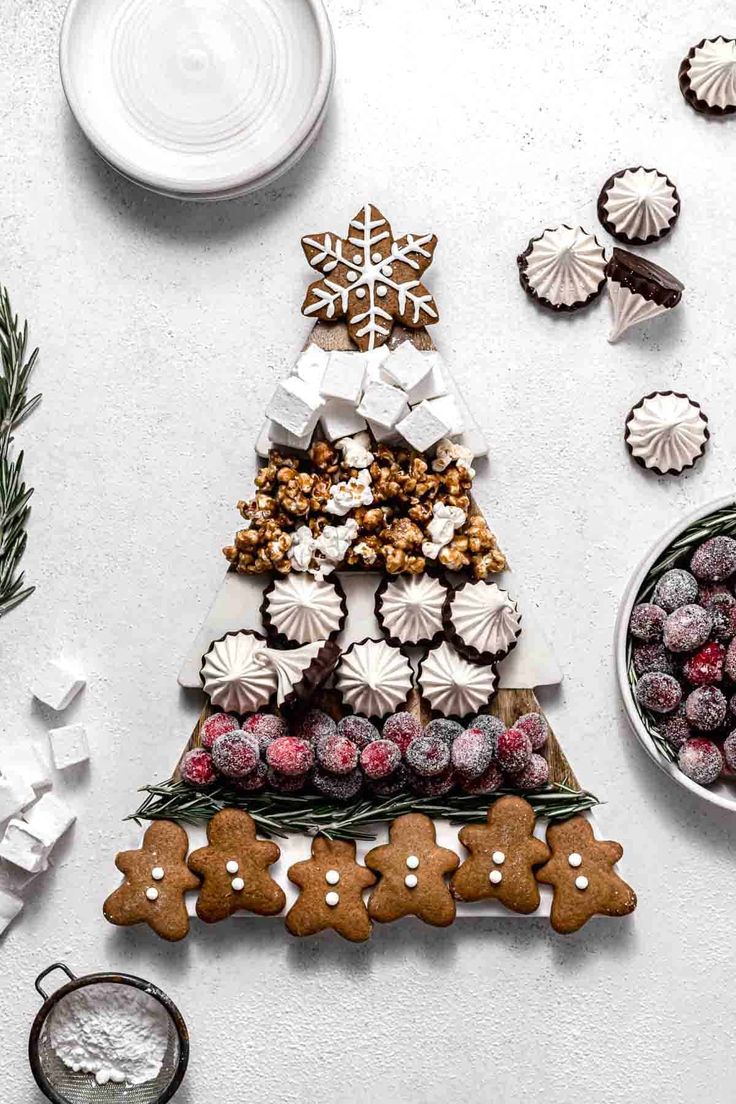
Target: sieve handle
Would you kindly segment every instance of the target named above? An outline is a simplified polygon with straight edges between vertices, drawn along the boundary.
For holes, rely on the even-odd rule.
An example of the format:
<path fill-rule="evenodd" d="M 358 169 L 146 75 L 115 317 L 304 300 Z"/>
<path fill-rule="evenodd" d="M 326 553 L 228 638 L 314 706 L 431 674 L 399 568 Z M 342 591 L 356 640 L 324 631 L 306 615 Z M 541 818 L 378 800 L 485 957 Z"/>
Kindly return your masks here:
<path fill-rule="evenodd" d="M 71 981 L 76 980 L 76 977 L 65 963 L 61 962 L 57 962 L 48 967 L 36 978 L 35 987 L 45 1002 L 49 998 L 49 994 L 42 988 L 41 983 L 50 974 L 57 969 L 63 971 Z"/>

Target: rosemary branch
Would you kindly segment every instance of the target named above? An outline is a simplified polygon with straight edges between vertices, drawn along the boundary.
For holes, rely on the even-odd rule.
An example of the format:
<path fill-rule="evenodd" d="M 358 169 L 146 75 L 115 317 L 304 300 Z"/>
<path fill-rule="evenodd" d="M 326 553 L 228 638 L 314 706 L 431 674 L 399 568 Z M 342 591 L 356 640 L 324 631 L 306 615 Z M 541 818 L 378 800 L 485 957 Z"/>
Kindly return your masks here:
<path fill-rule="evenodd" d="M 28 399 L 28 384 L 39 353 L 37 348 L 26 358 L 28 333 L 27 322 L 21 326 L 13 314 L 7 289 L 0 285 L 0 617 L 27 599 L 35 587 L 24 587 L 24 575 L 19 566 L 26 547 L 27 537 L 26 528 L 30 510 L 29 501 L 34 489 L 27 488 L 22 478 L 23 452 L 12 455 L 13 432 L 40 402 L 40 394 Z"/>
<path fill-rule="evenodd" d="M 333 838 L 370 840 L 376 838 L 369 828 L 410 812 L 423 812 L 432 817 L 448 819 L 452 824 L 484 821 L 490 804 L 499 797 L 516 791 L 504 788 L 489 796 L 455 795 L 433 798 L 403 793 L 382 801 L 360 800 L 342 805 L 331 802 L 320 795 L 286 795 L 268 792 L 252 796 L 220 785 L 199 792 L 184 782 L 170 780 L 161 784 L 145 786 L 140 792 L 148 794 L 138 810 L 128 818 L 135 821 L 167 819 L 192 823 L 207 821 L 225 806 L 246 810 L 265 834 L 283 837 L 292 832 L 301 832 L 312 835 L 321 834 Z M 597 805 L 599 800 L 589 792 L 575 789 L 563 782 L 550 784 L 542 790 L 521 795 L 531 804 L 537 814 L 551 820 L 562 820 Z"/>

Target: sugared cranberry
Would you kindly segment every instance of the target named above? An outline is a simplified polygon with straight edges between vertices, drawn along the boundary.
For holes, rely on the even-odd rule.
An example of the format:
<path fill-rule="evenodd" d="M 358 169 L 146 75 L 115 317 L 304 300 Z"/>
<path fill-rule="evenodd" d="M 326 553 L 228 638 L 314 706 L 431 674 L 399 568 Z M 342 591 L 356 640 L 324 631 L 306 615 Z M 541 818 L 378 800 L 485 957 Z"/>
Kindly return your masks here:
<path fill-rule="evenodd" d="M 404 763 L 399 763 L 395 770 L 389 775 L 381 779 L 371 780 L 369 784 L 371 792 L 377 797 L 382 798 L 394 796 L 404 791 L 408 790 L 410 774 L 409 770 Z"/>
<path fill-rule="evenodd" d="M 674 665 L 672 656 L 661 643 L 635 645 L 632 651 L 632 658 L 634 670 L 638 676 L 651 672 L 674 673 Z"/>
<path fill-rule="evenodd" d="M 498 764 L 504 773 L 517 773 L 523 770 L 528 764 L 532 755 L 532 744 L 528 735 L 523 731 L 514 727 L 507 730 L 499 736 L 496 754 Z"/>
<path fill-rule="evenodd" d="M 668 713 L 676 710 L 682 699 L 682 689 L 678 681 L 673 676 L 663 673 L 653 672 L 644 675 L 638 680 L 635 691 L 636 698 L 641 706 L 655 713 Z"/>
<path fill-rule="evenodd" d="M 660 606 L 669 613 L 682 606 L 696 602 L 699 590 L 697 581 L 692 574 L 682 569 L 672 569 L 663 574 L 655 588 L 652 600 L 653 604 Z"/>
<path fill-rule="evenodd" d="M 409 712 L 398 712 L 388 717 L 384 723 L 382 733 L 382 737 L 395 743 L 403 756 L 412 740 L 416 738 L 422 734 L 422 726 L 418 719 Z"/>
<path fill-rule="evenodd" d="M 467 778 L 476 778 L 483 774 L 493 760 L 495 747 L 493 739 L 479 729 L 470 728 L 455 738 L 451 751 L 451 759 L 453 767 Z"/>
<path fill-rule="evenodd" d="M 725 591 L 720 593 L 715 593 L 704 598 L 701 593 L 701 603 L 708 611 L 713 619 L 712 635 L 719 641 L 725 644 L 729 643 L 736 635 L 736 597 Z"/>
<path fill-rule="evenodd" d="M 479 714 L 472 719 L 467 727 L 474 729 L 479 729 L 487 734 L 492 740 L 494 748 L 494 755 L 498 738 L 502 732 L 506 731 L 506 726 L 499 717 L 488 714 Z"/>
<path fill-rule="evenodd" d="M 423 777 L 435 777 L 441 775 L 450 766 L 451 746 L 439 735 L 427 735 L 425 730 L 425 734 L 412 741 L 406 752 L 406 760 L 409 766 L 419 775 Z"/>
<path fill-rule="evenodd" d="M 180 771 L 182 779 L 191 786 L 197 788 L 203 788 L 214 782 L 217 776 L 210 752 L 203 748 L 195 748 L 185 754 L 180 765 Z"/>
<path fill-rule="evenodd" d="M 701 686 L 691 692 L 685 703 L 685 715 L 689 724 L 701 731 L 714 731 L 724 723 L 727 711 L 727 702 L 725 696 L 716 686 Z"/>
<path fill-rule="evenodd" d="M 347 801 L 353 799 L 360 791 L 363 781 L 362 772 L 357 768 L 345 774 L 335 775 L 316 766 L 311 773 L 311 779 L 315 789 L 320 793 L 329 798 L 338 801 Z"/>
<path fill-rule="evenodd" d="M 310 743 L 315 743 L 324 736 L 335 734 L 337 726 L 332 718 L 322 711 L 314 709 L 306 713 L 296 724 L 293 732 L 294 736 Z"/>
<path fill-rule="evenodd" d="M 236 780 L 242 779 L 253 773 L 259 760 L 259 750 L 257 741 L 254 737 L 240 731 L 235 731 L 223 734 L 215 739 L 212 749 L 212 756 L 215 767 L 220 774 L 229 779 Z"/>
<path fill-rule="evenodd" d="M 693 737 L 693 733 L 688 723 L 683 708 L 678 713 L 666 719 L 660 726 L 660 731 L 673 749 L 677 751 L 687 740 Z"/>
<path fill-rule="evenodd" d="M 429 722 L 425 727 L 423 732 L 423 736 L 433 738 L 440 738 L 450 748 L 455 738 L 463 731 L 462 725 L 452 720 L 443 718 L 438 718 Z"/>
<path fill-rule="evenodd" d="M 708 785 L 714 782 L 720 775 L 723 768 L 723 758 L 719 749 L 712 741 L 702 738 L 692 738 L 682 745 L 678 754 L 678 765 L 681 771 L 690 779 L 701 785 Z"/>
<path fill-rule="evenodd" d="M 338 734 L 350 740 L 361 750 L 369 743 L 380 738 L 380 734 L 376 726 L 366 718 L 359 715 L 347 715 L 340 720 L 337 726 Z"/>
<path fill-rule="evenodd" d="M 215 713 L 208 717 L 203 724 L 200 731 L 200 738 L 202 747 L 206 749 L 211 749 L 214 742 L 217 737 L 231 731 L 237 730 L 240 726 L 237 718 L 226 713 Z"/>
<path fill-rule="evenodd" d="M 511 776 L 513 785 L 524 791 L 536 790 L 547 784 L 549 777 L 549 766 L 545 758 L 538 754 L 534 753 L 526 767 L 521 771 Z"/>
<path fill-rule="evenodd" d="M 269 788 L 278 793 L 289 794 L 300 793 L 305 787 L 309 778 L 309 774 L 293 775 L 289 775 L 283 774 L 269 766 L 267 769 L 267 777 Z"/>
<path fill-rule="evenodd" d="M 462 791 L 469 794 L 481 796 L 494 793 L 503 784 L 503 774 L 496 763 L 492 762 L 483 774 L 476 778 L 466 778 L 459 775 L 459 783 Z"/>
<path fill-rule="evenodd" d="M 379 739 L 368 744 L 360 754 L 360 765 L 365 776 L 370 779 L 379 779 L 387 777 L 395 770 L 401 759 L 401 753 L 398 746 L 390 740 Z"/>
<path fill-rule="evenodd" d="M 312 746 L 307 740 L 297 737 L 283 737 L 271 742 L 266 751 L 266 757 L 268 764 L 273 770 L 290 777 L 304 775 L 313 765 L 314 757 Z"/>
<path fill-rule="evenodd" d="M 518 718 L 515 722 L 513 727 L 527 734 L 531 742 L 533 751 L 539 751 L 545 744 L 549 736 L 549 726 L 544 716 L 539 713 L 528 713 Z"/>
<path fill-rule="evenodd" d="M 736 540 L 726 535 L 714 537 L 703 543 L 695 552 L 691 561 L 691 570 L 698 579 L 708 582 L 718 583 L 730 578 L 736 571 Z"/>
<path fill-rule="evenodd" d="M 641 603 L 632 610 L 629 628 L 632 636 L 638 640 L 646 643 L 650 643 L 661 640 L 664 623 L 666 619 L 666 612 L 661 606 L 650 603 Z"/>
<path fill-rule="evenodd" d="M 723 669 L 726 650 L 720 643 L 711 642 L 696 653 L 688 658 L 683 668 L 683 674 L 688 681 L 695 685 L 703 685 L 721 682 L 723 677 Z"/>
<path fill-rule="evenodd" d="M 736 729 L 725 738 L 723 745 L 723 757 L 728 768 L 731 772 L 736 772 Z"/>
<path fill-rule="evenodd" d="M 679 608 L 669 615 L 665 623 L 663 633 L 664 644 L 670 651 L 680 653 L 694 651 L 706 643 L 708 639 L 713 626 L 713 619 L 711 614 L 701 606 L 691 604 Z"/>
<path fill-rule="evenodd" d="M 319 740 L 316 747 L 316 759 L 320 767 L 331 773 L 340 775 L 350 773 L 356 768 L 358 761 L 358 748 L 352 741 L 336 733 L 334 736 L 326 736 Z"/>
<path fill-rule="evenodd" d="M 268 769 L 266 764 L 263 760 L 259 760 L 254 771 L 248 777 L 232 781 L 236 788 L 247 793 L 253 793 L 258 792 L 264 788 L 268 780 Z"/>
<path fill-rule="evenodd" d="M 432 797 L 443 796 L 451 792 L 456 787 L 457 777 L 451 767 L 447 767 L 442 773 L 432 776 L 422 775 L 414 771 L 410 771 L 410 787 L 417 796 L 426 797 Z"/>
<path fill-rule="evenodd" d="M 281 717 L 271 714 L 256 713 L 244 720 L 242 730 L 247 733 L 254 736 L 258 741 L 261 754 L 265 753 L 266 749 L 273 740 L 289 736 L 289 730 L 287 724 Z"/>
<path fill-rule="evenodd" d="M 727 650 L 724 662 L 724 669 L 725 673 L 732 681 L 736 681 L 736 638 L 730 644 Z"/>

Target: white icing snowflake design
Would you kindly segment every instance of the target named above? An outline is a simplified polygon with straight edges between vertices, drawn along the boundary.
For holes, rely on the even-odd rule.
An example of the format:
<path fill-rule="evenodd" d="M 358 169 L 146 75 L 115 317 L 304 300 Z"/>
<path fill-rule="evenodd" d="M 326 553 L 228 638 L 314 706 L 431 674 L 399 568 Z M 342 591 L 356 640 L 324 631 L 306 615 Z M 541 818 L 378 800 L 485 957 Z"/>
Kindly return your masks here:
<path fill-rule="evenodd" d="M 395 241 L 389 223 L 375 206 L 366 204 L 351 222 L 346 240 L 327 232 L 302 238 L 302 246 L 309 264 L 323 275 L 309 286 L 302 308 L 304 314 L 330 322 L 346 317 L 350 336 L 360 350 L 367 351 L 386 344 L 396 320 L 411 328 L 418 328 L 437 322 L 439 317 L 435 301 L 420 279 L 432 261 L 437 242 L 436 236 L 407 234 Z"/>

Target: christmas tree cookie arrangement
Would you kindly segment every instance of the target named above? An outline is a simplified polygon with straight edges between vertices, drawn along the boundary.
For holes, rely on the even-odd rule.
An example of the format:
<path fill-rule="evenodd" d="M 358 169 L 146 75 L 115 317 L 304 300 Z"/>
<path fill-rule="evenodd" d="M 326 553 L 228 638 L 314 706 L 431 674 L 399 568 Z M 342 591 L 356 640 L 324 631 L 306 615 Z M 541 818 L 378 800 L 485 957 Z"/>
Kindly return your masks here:
<path fill-rule="evenodd" d="M 439 309 L 425 281 L 438 244 L 432 233 L 396 234 L 378 208 L 366 203 L 351 221 L 344 237 L 329 232 L 307 235 L 302 243 L 307 261 L 320 275 L 308 288 L 302 311 L 316 322 L 306 347 L 268 403 L 253 494 L 238 503 L 241 523 L 224 552 L 230 570 L 179 678 L 204 693 L 207 703 L 171 780 L 149 787 L 137 818 L 207 825 L 207 845 L 193 852 L 188 866 L 202 881 L 196 911 L 208 922 L 249 911 L 271 914 L 282 910 L 281 889 L 286 893 L 286 927 L 299 937 L 331 929 L 356 942 L 370 937 L 373 924 L 410 916 L 446 927 L 459 909 L 531 911 L 540 903 L 535 871 L 548 855 L 543 839 L 546 825 L 588 811 L 597 800 L 580 786 L 533 694 L 534 686 L 560 681 L 558 670 L 512 579 L 494 533 L 473 499 L 474 480 L 487 445 L 425 328 L 438 322 Z M 499 832 L 497 851 L 509 852 L 504 879 L 470 877 L 472 863 L 487 862 L 483 847 L 457 871 L 459 824 L 471 852 L 474 833 Z"/>

